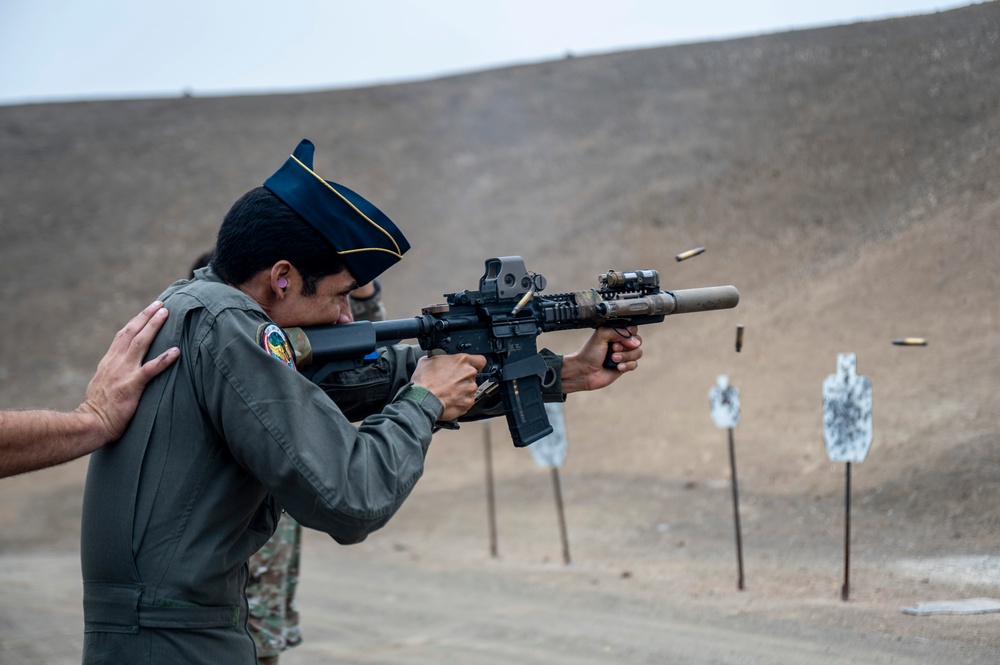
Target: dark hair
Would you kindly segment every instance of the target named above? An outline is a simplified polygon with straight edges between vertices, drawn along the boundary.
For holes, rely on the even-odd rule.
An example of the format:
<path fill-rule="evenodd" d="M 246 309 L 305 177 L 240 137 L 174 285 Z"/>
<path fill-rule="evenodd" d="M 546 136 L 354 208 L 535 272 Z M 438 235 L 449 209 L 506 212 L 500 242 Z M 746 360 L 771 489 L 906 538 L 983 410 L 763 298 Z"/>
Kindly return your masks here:
<path fill-rule="evenodd" d="M 328 242 L 296 213 L 266 188 L 258 187 L 248 192 L 235 202 L 224 219 L 218 234 L 214 257 L 211 264 L 216 273 L 228 283 L 237 286 L 245 283 L 262 270 L 268 269 L 280 260 L 287 260 L 298 270 L 303 279 L 302 295 L 310 295 L 315 293 L 318 282 L 328 276 L 344 271 L 344 265 Z"/>

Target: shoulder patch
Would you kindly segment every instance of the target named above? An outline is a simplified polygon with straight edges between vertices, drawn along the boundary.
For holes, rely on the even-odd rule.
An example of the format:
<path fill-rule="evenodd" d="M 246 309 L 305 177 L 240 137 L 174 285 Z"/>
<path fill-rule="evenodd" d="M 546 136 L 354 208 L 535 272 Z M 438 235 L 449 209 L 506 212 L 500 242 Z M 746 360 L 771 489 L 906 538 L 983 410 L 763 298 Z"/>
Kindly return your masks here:
<path fill-rule="evenodd" d="M 274 323 L 264 323 L 258 328 L 257 337 L 257 341 L 266 352 L 293 370 L 297 369 L 296 368 L 293 349 L 283 329 Z"/>

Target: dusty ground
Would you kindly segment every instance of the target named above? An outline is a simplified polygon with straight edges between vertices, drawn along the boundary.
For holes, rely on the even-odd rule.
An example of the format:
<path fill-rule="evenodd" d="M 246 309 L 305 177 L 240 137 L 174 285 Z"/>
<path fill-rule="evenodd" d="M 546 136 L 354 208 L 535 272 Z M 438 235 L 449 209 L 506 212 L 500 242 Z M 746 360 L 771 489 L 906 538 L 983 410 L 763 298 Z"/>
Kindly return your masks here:
<path fill-rule="evenodd" d="M 457 289 L 474 287 L 487 257 L 518 253 L 559 292 L 587 287 L 605 269 L 656 268 L 669 288 L 734 283 L 743 295 L 737 310 L 678 317 L 643 332 L 648 353 L 641 370 L 602 394 L 575 396 L 566 407 L 571 453 L 560 471 L 573 565 L 564 566 L 549 473 L 509 445 L 500 422 L 491 428 L 497 490 L 499 557 L 490 557 L 484 484 L 483 427 L 442 433 L 432 447 L 425 477 L 393 523 L 362 545 L 341 549 L 320 534 L 308 535 L 302 599 L 307 641 L 282 663 L 995 663 L 1000 661 L 1000 615 L 914 617 L 899 608 L 925 601 L 1000 596 L 1000 402 L 995 395 L 1000 362 L 1000 4 L 988 3 L 931 16 L 559 61 L 397 86 L 273 97 L 163 99 L 0 108 L 0 312 L 8 333 L 0 338 L 0 405 L 73 408 L 114 331 L 210 246 L 221 215 L 239 194 L 263 180 L 303 135 L 318 143 L 317 169 L 373 198 L 405 229 L 415 249 L 385 279 L 390 314 L 403 317 Z M 82 624 L 77 556 L 84 461 L 0 483 L 0 663 L 78 663 Z M 827 461 L 820 428 L 820 387 L 841 352 L 854 352 L 874 388 L 875 441 L 867 461 L 854 466 L 850 600 L 843 602 L 844 466 Z M 708 417 L 707 391 L 725 373 L 740 391 L 744 417 L 735 431 L 747 589 L 737 590 L 727 437 Z M 542 341 L 558 351 L 572 350 L 580 338 L 566 333 Z M 926 348 L 894 347 L 891 338 L 927 336 Z M 671 257 L 696 245 L 707 253 L 680 264 Z M 732 348 L 737 323 L 747 326 L 742 353 Z"/>

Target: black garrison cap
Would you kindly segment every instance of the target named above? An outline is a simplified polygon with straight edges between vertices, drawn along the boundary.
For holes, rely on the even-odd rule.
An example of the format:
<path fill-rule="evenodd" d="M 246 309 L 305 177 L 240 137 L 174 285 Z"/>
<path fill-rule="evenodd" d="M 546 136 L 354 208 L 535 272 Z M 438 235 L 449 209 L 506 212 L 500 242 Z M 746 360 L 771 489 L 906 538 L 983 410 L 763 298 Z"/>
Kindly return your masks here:
<path fill-rule="evenodd" d="M 264 186 L 291 208 L 328 241 L 359 284 L 366 284 L 397 262 L 410 247 L 405 237 L 388 217 L 363 197 L 342 185 L 325 180 L 313 171 L 314 144 L 307 139 L 303 139 L 282 167 L 264 182 Z"/>

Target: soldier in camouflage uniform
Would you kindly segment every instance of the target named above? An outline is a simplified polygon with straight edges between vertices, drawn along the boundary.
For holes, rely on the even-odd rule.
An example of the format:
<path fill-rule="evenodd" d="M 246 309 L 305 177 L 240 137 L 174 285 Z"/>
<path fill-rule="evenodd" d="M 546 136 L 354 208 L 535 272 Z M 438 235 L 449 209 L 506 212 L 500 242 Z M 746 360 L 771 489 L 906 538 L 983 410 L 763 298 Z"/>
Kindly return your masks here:
<path fill-rule="evenodd" d="M 301 551 L 301 527 L 291 516 L 283 512 L 274 535 L 249 561 L 249 578 L 246 591 L 249 606 L 248 629 L 255 642 L 259 665 L 277 665 L 280 653 L 301 643 L 302 639 L 296 595 L 299 576 Z M 379 281 L 375 281 L 352 292 L 350 299 L 351 314 L 354 320 L 382 321 L 386 319 Z"/>

